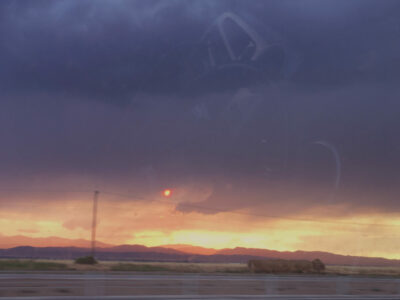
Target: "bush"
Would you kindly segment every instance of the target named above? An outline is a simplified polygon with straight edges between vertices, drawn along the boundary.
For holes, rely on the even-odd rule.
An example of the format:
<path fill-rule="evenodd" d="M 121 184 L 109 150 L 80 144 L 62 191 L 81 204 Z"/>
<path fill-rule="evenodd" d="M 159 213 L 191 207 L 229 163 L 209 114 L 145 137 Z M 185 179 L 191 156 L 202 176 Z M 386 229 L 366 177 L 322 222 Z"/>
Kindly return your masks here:
<path fill-rule="evenodd" d="M 325 269 L 325 265 L 320 259 L 316 259 L 312 261 L 313 267 L 314 270 L 319 273 L 320 272 L 324 271 Z"/>
<path fill-rule="evenodd" d="M 321 260 L 317 259 L 312 261 L 302 260 L 293 260 L 275 259 L 263 260 L 248 260 L 248 266 L 251 272 L 268 273 L 321 273 L 325 270 L 325 266 Z"/>
<path fill-rule="evenodd" d="M 98 263 L 96 259 L 92 256 L 84 256 L 86 257 L 81 257 L 76 259 L 75 262 L 75 264 L 84 264 L 93 265 Z"/>
<path fill-rule="evenodd" d="M 112 271 L 131 271 L 144 272 L 165 271 L 169 271 L 171 270 L 167 267 L 158 265 L 144 264 L 139 264 L 123 263 L 119 263 L 111 268 Z"/>

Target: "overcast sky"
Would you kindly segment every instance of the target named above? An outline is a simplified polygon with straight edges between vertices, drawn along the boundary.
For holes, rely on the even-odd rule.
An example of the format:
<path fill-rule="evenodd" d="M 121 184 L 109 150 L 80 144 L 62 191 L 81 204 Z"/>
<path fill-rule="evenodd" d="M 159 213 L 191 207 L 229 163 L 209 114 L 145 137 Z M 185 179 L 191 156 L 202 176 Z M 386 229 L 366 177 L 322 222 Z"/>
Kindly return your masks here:
<path fill-rule="evenodd" d="M 3 0 L 0 4 L 0 193 L 2 206 L 10 208 L 17 203 L 68 201 L 76 196 L 66 193 L 50 193 L 46 191 L 91 191 L 96 189 L 137 196 L 152 201 L 164 187 L 175 190 L 175 210 L 187 213 L 195 211 L 207 215 L 240 209 L 288 217 L 325 207 L 326 216 L 341 217 L 373 212 L 387 213 L 400 212 L 399 193 L 400 110 L 398 82 L 400 78 L 400 2 L 360 0 L 242 1 L 129 1 L 115 0 L 15 1 Z M 189 68 L 199 57 L 194 53 L 201 47 L 204 34 L 224 12 L 232 12 L 247 23 L 265 39 L 279 45 L 285 56 L 277 77 L 260 80 L 244 73 L 243 80 L 229 80 L 233 73 L 198 73 Z M 110 200 L 117 202 L 140 200 L 115 198 Z M 255 68 L 265 68 L 260 61 Z"/>

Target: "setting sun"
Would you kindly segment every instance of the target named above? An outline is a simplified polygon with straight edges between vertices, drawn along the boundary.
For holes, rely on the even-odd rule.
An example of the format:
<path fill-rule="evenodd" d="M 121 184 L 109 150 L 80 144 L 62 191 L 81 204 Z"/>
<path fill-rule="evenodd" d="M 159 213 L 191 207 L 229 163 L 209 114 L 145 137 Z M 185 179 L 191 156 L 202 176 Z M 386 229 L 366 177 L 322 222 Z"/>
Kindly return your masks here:
<path fill-rule="evenodd" d="M 172 195 L 172 191 L 169 189 L 165 189 L 163 192 L 163 196 L 166 197 L 170 197 Z"/>

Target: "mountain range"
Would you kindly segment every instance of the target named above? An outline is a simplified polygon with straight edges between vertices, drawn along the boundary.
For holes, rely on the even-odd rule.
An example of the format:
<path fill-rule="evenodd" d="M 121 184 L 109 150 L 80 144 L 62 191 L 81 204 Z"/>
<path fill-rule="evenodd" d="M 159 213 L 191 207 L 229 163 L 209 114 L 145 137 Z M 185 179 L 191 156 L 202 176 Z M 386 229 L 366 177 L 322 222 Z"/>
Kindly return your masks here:
<path fill-rule="evenodd" d="M 389 259 L 376 257 L 366 257 L 342 255 L 327 252 L 315 251 L 280 251 L 264 249 L 238 247 L 231 249 L 223 249 L 219 250 L 183 244 L 176 244 L 153 247 L 149 247 L 141 245 L 119 245 L 117 246 L 97 241 L 96 257 L 102 260 L 121 260 L 154 261 L 197 262 L 212 262 L 219 263 L 226 262 L 239 263 L 244 263 L 253 258 L 276 259 L 303 259 L 312 260 L 317 258 L 321 259 L 324 263 L 331 265 L 350 265 L 373 266 L 400 266 L 400 260 Z M 33 238 L 22 236 L 0 236 L 0 258 L 37 258 L 60 259 L 71 259 L 90 254 L 90 242 L 83 239 L 67 239 L 54 237 L 38 238 Z"/>

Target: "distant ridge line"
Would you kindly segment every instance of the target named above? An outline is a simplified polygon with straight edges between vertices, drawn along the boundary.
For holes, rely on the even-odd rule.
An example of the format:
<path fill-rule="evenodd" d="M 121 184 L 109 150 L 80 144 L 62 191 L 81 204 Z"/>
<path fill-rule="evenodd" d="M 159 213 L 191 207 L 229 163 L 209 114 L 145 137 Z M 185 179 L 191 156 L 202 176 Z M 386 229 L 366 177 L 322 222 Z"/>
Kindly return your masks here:
<path fill-rule="evenodd" d="M 250 259 L 256 258 L 271 259 L 304 259 L 311 260 L 318 258 L 328 265 L 380 266 L 400 266 L 400 260 L 375 257 L 364 257 L 334 254 L 333 253 L 317 251 L 297 251 L 291 252 L 287 251 L 283 252 L 273 250 L 263 249 L 240 248 L 216 250 L 216 254 L 207 255 L 181 252 L 174 249 L 163 247 L 148 247 L 140 245 L 122 245 L 105 248 L 98 248 L 96 257 L 101 260 L 151 261 L 166 262 L 188 262 L 237 263 L 245 263 Z M 42 247 L 20 246 L 6 249 L 0 249 L 0 258 L 47 259 L 74 259 L 80 256 L 88 255 L 90 252 L 90 247 L 84 248 L 71 246 L 69 247 Z"/>

